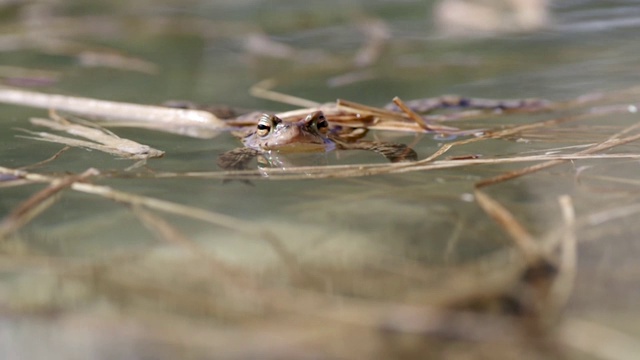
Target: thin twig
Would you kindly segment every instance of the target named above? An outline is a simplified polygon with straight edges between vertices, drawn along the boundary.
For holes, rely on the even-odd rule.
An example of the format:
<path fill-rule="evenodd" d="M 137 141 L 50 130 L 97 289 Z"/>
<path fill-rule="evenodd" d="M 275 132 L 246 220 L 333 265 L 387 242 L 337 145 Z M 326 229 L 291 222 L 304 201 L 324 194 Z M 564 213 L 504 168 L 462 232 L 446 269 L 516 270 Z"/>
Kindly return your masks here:
<path fill-rule="evenodd" d="M 23 170 L 27 170 L 39 167 L 47 164 L 59 158 L 64 152 L 65 152 L 72 148 L 69 146 L 64 146 L 63 148 L 50 157 L 46 159 L 33 164 L 27 165 L 19 168 L 17 169 Z"/>

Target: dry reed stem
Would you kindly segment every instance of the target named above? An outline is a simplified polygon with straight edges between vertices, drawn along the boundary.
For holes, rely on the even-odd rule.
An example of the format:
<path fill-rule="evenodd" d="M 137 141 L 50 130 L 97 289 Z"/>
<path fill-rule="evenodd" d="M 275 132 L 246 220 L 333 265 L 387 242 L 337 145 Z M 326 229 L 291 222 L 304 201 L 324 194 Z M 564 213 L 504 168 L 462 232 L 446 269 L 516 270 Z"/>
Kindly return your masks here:
<path fill-rule="evenodd" d="M 50 95 L 4 87 L 0 87 L 0 102 L 51 109 L 57 109 L 93 117 L 101 117 L 108 121 L 110 126 L 124 126 L 146 128 L 202 138 L 211 138 L 227 127 L 225 123 L 207 111 L 181 109 L 103 101 L 94 99 L 56 95 Z M 407 118 L 401 113 L 366 106 L 341 100 L 334 104 L 321 105 L 316 102 L 278 93 L 269 89 L 275 85 L 275 81 L 269 79 L 255 85 L 252 91 L 268 96 L 272 99 L 309 107 L 280 114 L 278 115 L 303 116 L 314 110 L 323 109 L 329 117 L 345 112 L 353 116 L 351 121 L 343 125 L 362 126 L 373 129 L 418 132 L 428 131 L 414 122 L 407 122 Z M 424 118 L 432 131 L 450 134 L 468 135 L 479 130 L 461 131 L 455 128 L 434 124 L 430 122 L 474 117 L 487 112 L 479 113 L 473 111 L 459 113 L 428 116 Z M 360 123 L 359 118 L 364 114 L 376 114 L 380 119 L 372 124 Z M 609 109 L 601 109 L 600 113 L 622 112 L 622 107 Z M 506 132 L 498 132 L 491 137 L 505 136 Z M 590 101 L 577 101 L 574 105 L 584 105 Z M 524 127 L 510 131 L 519 131 L 528 129 Z M 606 97 L 607 96 L 594 97 L 599 100 Z M 626 106 L 627 112 L 632 107 Z M 622 98 L 623 92 L 617 96 Z M 566 104 L 565 108 L 572 107 Z"/>
<path fill-rule="evenodd" d="M 351 165 L 305 166 L 285 168 L 266 168 L 259 170 L 224 171 L 204 172 L 186 172 L 182 173 L 164 172 L 155 173 L 151 176 L 155 178 L 181 178 L 226 179 L 253 180 L 267 179 L 272 180 L 287 180 L 360 177 L 370 175 L 403 173 L 421 171 L 431 171 L 441 169 L 447 169 L 472 166 L 530 162 L 550 160 L 595 160 L 618 159 L 640 159 L 640 154 L 606 154 L 574 155 L 570 154 L 562 155 L 551 155 L 518 156 L 509 158 L 489 159 L 481 159 L 444 160 L 431 162 L 425 161 L 421 166 L 414 163 L 373 164 Z M 440 156 L 445 150 L 437 153 L 424 160 L 428 160 Z"/>
<path fill-rule="evenodd" d="M 274 101 L 290 105 L 313 108 L 321 105 L 321 104 L 313 101 L 290 95 L 285 94 L 271 90 L 273 87 L 277 86 L 277 82 L 274 78 L 263 80 L 251 86 L 249 93 L 255 97 Z"/>
<path fill-rule="evenodd" d="M 377 120 L 371 124 L 365 124 L 368 129 L 399 131 L 405 131 L 417 133 L 432 132 L 451 134 L 468 135 L 479 130 L 472 130 L 468 131 L 435 123 L 431 120 L 427 123 L 421 116 L 414 113 L 420 120 L 410 119 L 408 114 L 370 106 L 342 99 L 338 99 L 335 105 L 335 109 L 354 116 L 348 121 L 337 121 L 332 118 L 331 122 L 348 126 L 357 125 L 359 120 L 364 116 L 372 116 Z M 420 125 L 419 120 L 429 127 L 428 131 Z"/>
<path fill-rule="evenodd" d="M 538 264 L 541 259 L 546 259 L 547 255 L 543 253 L 542 249 L 536 242 L 534 238 L 515 218 L 506 208 L 486 194 L 478 189 L 475 189 L 474 194 L 478 204 L 485 212 L 509 234 L 514 243 L 521 253 L 529 265 Z"/>
<path fill-rule="evenodd" d="M 500 175 L 477 182 L 475 186 L 479 188 L 502 182 L 526 175 L 537 171 L 565 163 L 567 160 L 562 159 L 560 160 L 552 160 L 515 171 L 508 172 Z M 589 155 L 618 146 L 626 144 L 640 139 L 640 134 L 635 135 L 623 138 L 619 138 L 620 134 L 625 134 L 634 129 L 638 128 L 640 124 L 635 124 L 616 134 L 615 134 L 602 142 L 576 153 L 578 155 Z"/>
<path fill-rule="evenodd" d="M 425 121 L 422 117 L 413 111 L 408 107 L 404 103 L 400 98 L 396 96 L 392 99 L 393 103 L 397 105 L 406 115 L 423 129 L 430 132 L 434 131 Z"/>
<path fill-rule="evenodd" d="M 558 314 L 568 301 L 571 295 L 577 271 L 577 240 L 575 230 L 576 223 L 574 207 L 570 196 L 564 195 L 558 198 L 561 209 L 564 222 L 564 232 L 561 237 L 560 246 L 559 272 L 551 288 L 550 295 L 550 302 L 553 313 Z"/>
<path fill-rule="evenodd" d="M 270 89 L 277 85 L 276 79 L 266 79 L 254 85 L 251 91 L 257 91 L 261 98 L 263 93 L 268 99 L 298 106 L 308 106 L 308 109 L 301 109 L 279 114 L 283 118 L 290 116 L 303 116 L 320 108 L 325 111 L 331 113 L 337 111 L 342 111 L 356 115 L 373 115 L 382 120 L 365 126 L 369 129 L 421 132 L 427 131 L 416 122 L 408 123 L 402 118 L 397 117 L 402 114 L 394 111 L 364 105 L 340 99 L 334 104 L 323 104 L 293 96 L 276 92 Z M 640 86 L 607 94 L 601 93 L 587 94 L 574 99 L 552 103 L 530 112 L 546 112 L 552 110 L 564 110 L 581 107 L 598 102 L 618 100 L 632 99 L 636 92 L 640 91 Z M 433 123 L 456 120 L 467 120 L 499 115 L 510 111 L 497 113 L 485 110 L 469 110 L 448 114 L 426 115 L 422 118 L 433 131 L 452 134 L 468 135 L 479 130 L 464 131 L 454 128 Z M 630 111 L 634 110 L 634 105 L 614 106 L 616 107 L 604 111 L 609 113 Z M 348 125 L 359 126 L 355 118 Z M 526 126 L 517 131 L 527 130 Z M 397 121 L 393 121 L 394 117 Z"/>
<path fill-rule="evenodd" d="M 95 176 L 99 174 L 98 170 L 91 168 L 79 175 L 65 177 L 60 179 L 56 179 L 50 182 L 50 186 L 36 193 L 20 204 L 0 222 L 0 240 L 4 240 L 29 222 L 52 205 L 56 200 L 56 195 L 64 189 L 71 187 L 79 181 L 82 181 L 89 177 Z"/>
<path fill-rule="evenodd" d="M 594 114 L 581 114 L 583 115 L 570 116 L 542 121 L 528 124 L 513 126 L 504 130 L 492 131 L 483 131 L 483 134 L 474 138 L 465 139 L 445 144 L 438 151 L 427 158 L 419 161 L 413 164 L 420 164 L 431 161 L 447 152 L 452 147 L 464 145 L 490 139 L 496 139 L 503 138 L 517 134 L 528 130 L 559 125 L 564 123 L 588 119 L 597 116 Z"/>
<path fill-rule="evenodd" d="M 358 103 L 356 102 L 343 99 L 337 99 L 335 103 L 337 110 L 347 113 L 359 114 L 364 116 L 369 115 L 377 117 L 384 119 L 388 119 L 400 121 L 408 121 L 406 114 L 401 113 L 381 108 Z"/>
<path fill-rule="evenodd" d="M 88 98 L 58 95 L 53 95 L 4 87 L 0 87 L 0 102 L 46 109 L 54 109 L 94 117 L 98 117 L 108 120 L 116 120 L 125 121 L 132 124 L 149 125 L 154 125 L 156 130 L 162 130 L 166 128 L 170 130 L 183 128 L 184 133 L 188 133 L 188 128 L 196 127 L 202 130 L 218 130 L 225 127 L 225 123 L 209 112 L 197 110 L 178 109 L 156 106 L 107 101 Z"/>

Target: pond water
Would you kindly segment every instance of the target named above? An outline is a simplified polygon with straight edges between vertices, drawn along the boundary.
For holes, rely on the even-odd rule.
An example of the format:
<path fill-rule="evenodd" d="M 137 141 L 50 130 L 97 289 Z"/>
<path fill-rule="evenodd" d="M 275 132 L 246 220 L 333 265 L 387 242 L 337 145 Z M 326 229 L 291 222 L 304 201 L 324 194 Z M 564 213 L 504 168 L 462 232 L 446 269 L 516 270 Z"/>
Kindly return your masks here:
<path fill-rule="evenodd" d="M 573 273 L 574 279 L 560 284 L 569 294 L 558 311 L 552 304 L 536 303 L 543 333 L 528 332 L 511 323 L 487 325 L 501 330 L 517 328 L 518 335 L 484 335 L 421 331 L 423 311 L 446 308 L 469 292 L 496 287 L 493 278 L 517 272 L 512 235 L 480 206 L 473 190 L 478 182 L 537 162 L 502 163 L 364 176 L 294 179 L 256 176 L 250 183 L 218 177 L 157 177 L 164 173 L 219 172 L 216 156 L 242 144 L 229 133 L 205 140 L 141 129 L 113 128 L 117 135 L 165 151 L 165 156 L 132 170 L 133 161 L 79 148 L 70 149 L 54 160 L 27 171 L 58 177 L 95 167 L 103 173 L 91 182 L 133 195 L 189 207 L 184 213 L 65 189 L 54 204 L 0 242 L 0 354 L 2 359 L 277 358 L 515 358 L 524 351 L 531 358 L 623 358 L 640 348 L 640 288 L 638 200 L 640 162 L 632 157 L 575 160 L 482 189 L 506 208 L 538 244 L 558 236 L 566 222 L 558 198 L 569 195 L 576 214 L 577 266 L 568 272 L 559 264 L 560 274 Z M 7 86 L 21 85 L 35 91 L 143 104 L 159 104 L 172 98 L 280 113 L 297 107 L 250 96 L 251 85 L 274 78 L 279 92 L 323 103 L 339 98 L 380 107 L 396 96 L 406 100 L 451 94 L 496 99 L 539 98 L 563 102 L 585 94 L 621 92 L 638 85 L 640 9 L 633 1 L 567 1 L 549 4 L 549 23 L 538 31 L 463 38 L 444 37 L 436 28 L 431 1 L 329 1 L 319 5 L 291 1 L 165 2 L 52 2 L 44 4 L 0 3 L 0 81 Z M 452 124 L 464 129 L 496 129 L 589 113 L 585 119 L 453 147 L 444 157 L 480 154 L 484 158 L 573 153 L 602 141 L 639 121 L 632 106 L 629 112 L 608 112 L 606 106 L 637 104 L 637 91 L 575 108 L 533 113 L 494 114 Z M 20 129 L 39 131 L 28 119 L 47 116 L 46 111 L 0 103 L 0 166 L 15 169 L 44 161 L 64 146 L 25 139 Z M 422 160 L 456 139 L 404 132 L 369 131 L 368 138 L 412 145 Z M 385 164 L 385 158 L 367 151 L 335 151 L 309 159 L 306 165 Z M 0 187 L 0 216 L 7 217 L 44 186 L 40 184 Z M 378 56 L 359 64 L 355 59 L 376 31 L 383 33 Z M 599 153 L 632 155 L 640 152 L 637 140 Z M 399 332 L 413 337 L 401 340 L 384 327 L 399 318 L 405 320 Z M 119 54 L 114 63 L 91 65 L 91 54 Z M 561 265 L 564 252 L 554 250 L 551 257 Z M 503 313 L 487 310 L 492 323 Z M 598 347 L 583 339 L 603 338 Z"/>

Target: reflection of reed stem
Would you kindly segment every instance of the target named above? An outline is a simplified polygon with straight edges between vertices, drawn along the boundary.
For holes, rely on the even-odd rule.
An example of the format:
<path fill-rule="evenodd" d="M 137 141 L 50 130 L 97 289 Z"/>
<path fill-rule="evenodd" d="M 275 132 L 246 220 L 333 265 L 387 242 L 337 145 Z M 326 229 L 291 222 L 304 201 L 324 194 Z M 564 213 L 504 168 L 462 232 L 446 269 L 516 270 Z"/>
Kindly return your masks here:
<path fill-rule="evenodd" d="M 89 177 L 98 175 L 99 171 L 92 168 L 79 175 L 69 176 L 51 181 L 50 186 L 36 193 L 20 204 L 8 215 L 0 223 L 0 240 L 3 240 L 21 228 L 41 213 L 47 209 L 57 201 L 59 192 L 74 185 L 76 182 L 81 181 Z"/>

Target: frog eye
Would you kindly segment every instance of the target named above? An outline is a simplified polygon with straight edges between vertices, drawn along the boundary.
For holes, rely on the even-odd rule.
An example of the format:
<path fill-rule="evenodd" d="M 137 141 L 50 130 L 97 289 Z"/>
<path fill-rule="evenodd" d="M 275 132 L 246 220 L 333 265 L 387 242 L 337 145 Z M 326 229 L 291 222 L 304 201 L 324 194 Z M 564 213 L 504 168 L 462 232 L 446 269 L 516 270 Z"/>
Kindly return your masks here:
<path fill-rule="evenodd" d="M 316 127 L 319 132 L 324 134 L 325 133 L 328 131 L 329 126 L 328 122 L 323 114 L 321 114 L 317 116 Z"/>
<path fill-rule="evenodd" d="M 271 116 L 267 114 L 264 114 L 259 120 L 257 127 L 256 134 L 261 137 L 263 137 L 269 134 L 271 130 L 273 122 L 273 120 Z"/>
<path fill-rule="evenodd" d="M 316 125 L 319 130 L 323 131 L 327 129 L 329 125 L 327 121 L 325 116 L 321 114 L 321 115 L 318 116 Z"/>
<path fill-rule="evenodd" d="M 257 129 L 257 134 L 262 137 L 266 136 L 270 131 L 271 127 L 271 126 L 264 124 L 258 124 Z"/>

